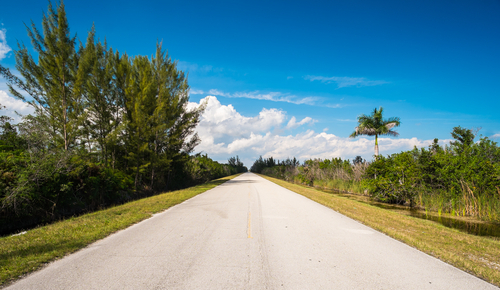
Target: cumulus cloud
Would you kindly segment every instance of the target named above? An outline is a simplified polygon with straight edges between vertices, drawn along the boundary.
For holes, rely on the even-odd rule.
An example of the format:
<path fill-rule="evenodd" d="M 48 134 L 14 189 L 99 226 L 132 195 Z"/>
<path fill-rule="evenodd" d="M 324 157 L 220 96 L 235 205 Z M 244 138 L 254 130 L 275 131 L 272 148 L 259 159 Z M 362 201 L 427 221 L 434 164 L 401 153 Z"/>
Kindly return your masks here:
<path fill-rule="evenodd" d="M 373 86 L 385 84 L 390 83 L 382 80 L 369 80 L 365 78 L 342 77 L 332 76 L 334 77 L 314 76 L 308 75 L 303 78 L 312 81 L 319 81 L 323 83 L 336 83 L 339 89 L 340 88 L 354 86 L 358 87 Z"/>
<path fill-rule="evenodd" d="M 351 159 L 358 155 L 368 160 L 372 159 L 374 148 L 374 138 L 360 138 L 352 139 L 345 137 L 340 137 L 333 134 L 326 133 L 327 129 L 319 133 L 309 129 L 294 135 L 282 135 L 283 130 L 275 130 L 281 128 L 291 128 L 315 122 L 312 118 L 306 117 L 299 122 L 292 116 L 285 126 L 286 113 L 276 109 L 263 109 L 258 115 L 251 117 L 246 117 L 237 112 L 232 105 L 222 105 L 216 97 L 212 96 L 199 101 L 201 102 L 207 101 L 207 107 L 196 130 L 202 140 L 200 145 L 196 148 L 196 152 L 205 152 L 214 159 L 224 162 L 231 156 L 239 155 L 246 166 L 250 167 L 259 156 L 268 157 L 272 156 L 278 159 L 285 159 L 289 157 L 296 157 L 303 161 L 310 158 L 328 158 L 339 157 Z M 411 149 L 415 146 L 420 147 L 425 147 L 432 144 L 433 140 L 420 140 L 416 138 L 401 138 L 397 139 L 385 138 L 379 138 L 380 154 L 389 154 Z M 200 105 L 196 103 L 189 103 L 192 108 Z M 450 140 L 441 140 L 442 145 Z"/>
<path fill-rule="evenodd" d="M 12 118 L 15 120 L 11 123 L 20 123 L 21 119 L 15 112 L 15 111 L 22 115 L 26 115 L 34 113 L 34 109 L 26 103 L 20 100 L 14 98 L 8 95 L 7 92 L 0 90 L 0 103 L 2 106 L 2 110 L 0 111 L 0 115 L 4 115 Z M 4 105 L 7 108 L 3 108 Z"/>
<path fill-rule="evenodd" d="M 232 105 L 224 105 L 214 96 L 208 96 L 197 103 L 189 102 L 188 109 L 193 109 L 205 103 L 206 108 L 197 127 L 197 131 L 202 141 L 197 150 L 209 153 L 220 154 L 232 153 L 256 145 L 267 135 L 271 136 L 272 132 L 282 131 L 283 128 L 288 129 L 293 129 L 305 124 L 311 124 L 315 122 L 312 118 L 306 117 L 299 122 L 293 116 L 286 126 L 283 126 L 287 118 L 286 112 L 274 108 L 270 109 L 263 108 L 257 116 L 249 117 L 244 116 L 237 112 Z"/>
<path fill-rule="evenodd" d="M 253 117 L 246 117 L 237 112 L 232 105 L 222 105 L 215 96 L 209 96 L 201 100 L 199 104 L 191 102 L 187 108 L 191 109 L 200 105 L 206 102 L 206 108 L 202 116 L 199 124 L 197 130 L 202 140 L 203 151 L 207 152 L 211 151 L 220 152 L 223 145 L 227 147 L 226 143 L 236 138 L 240 138 L 251 135 L 251 133 L 259 133 L 271 131 L 275 128 L 279 128 L 286 118 L 285 112 L 277 109 L 262 109 L 258 115 Z"/>
<path fill-rule="evenodd" d="M 493 139 L 496 138 L 500 138 L 500 133 L 498 133 L 493 135 L 489 138 Z"/>
<path fill-rule="evenodd" d="M 6 38 L 6 29 L 0 29 L 0 60 L 4 59 L 7 55 L 12 49 L 8 46 Z"/>
<path fill-rule="evenodd" d="M 350 158 L 360 155 L 370 160 L 374 150 L 374 141 L 366 138 L 352 139 L 339 137 L 333 134 L 329 134 L 325 132 L 317 133 L 312 130 L 307 131 L 296 135 L 281 136 L 268 133 L 264 135 L 253 134 L 247 138 L 237 139 L 233 142 L 249 144 L 245 147 L 239 146 L 238 148 L 246 150 L 256 156 L 261 155 L 265 157 L 273 156 L 274 158 L 283 159 L 293 156 L 303 160 L 313 158 L 331 158 L 335 157 Z M 379 145 L 381 154 L 387 154 L 411 149 L 415 146 L 420 147 L 424 147 L 432 144 L 432 140 L 418 140 L 417 138 L 405 139 L 401 139 L 379 138 Z M 227 153 L 232 153 L 230 149 L 233 143 L 229 143 Z"/>

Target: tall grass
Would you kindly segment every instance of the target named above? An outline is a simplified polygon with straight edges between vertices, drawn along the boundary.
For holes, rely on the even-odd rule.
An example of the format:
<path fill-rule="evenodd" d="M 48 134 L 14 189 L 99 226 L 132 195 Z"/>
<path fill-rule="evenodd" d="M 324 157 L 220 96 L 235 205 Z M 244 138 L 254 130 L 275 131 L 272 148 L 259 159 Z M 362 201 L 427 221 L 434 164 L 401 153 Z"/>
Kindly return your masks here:
<path fill-rule="evenodd" d="M 324 189 L 352 193 L 361 194 L 365 191 L 361 184 L 361 180 L 368 163 L 359 163 L 352 166 L 348 161 L 347 163 L 338 159 L 333 159 L 333 162 L 326 162 L 319 159 L 307 161 L 307 166 L 275 166 L 266 168 L 261 172 L 263 174 L 298 184 L 302 184 Z"/>
<path fill-rule="evenodd" d="M 498 195 L 491 195 L 485 194 L 478 189 L 466 182 L 462 180 L 460 182 L 461 186 L 459 194 L 454 195 L 446 192 L 441 191 L 427 192 L 419 194 L 418 205 L 428 211 L 436 212 L 440 215 L 444 213 L 462 217 L 474 217 L 485 221 L 500 222 L 500 190 Z"/>

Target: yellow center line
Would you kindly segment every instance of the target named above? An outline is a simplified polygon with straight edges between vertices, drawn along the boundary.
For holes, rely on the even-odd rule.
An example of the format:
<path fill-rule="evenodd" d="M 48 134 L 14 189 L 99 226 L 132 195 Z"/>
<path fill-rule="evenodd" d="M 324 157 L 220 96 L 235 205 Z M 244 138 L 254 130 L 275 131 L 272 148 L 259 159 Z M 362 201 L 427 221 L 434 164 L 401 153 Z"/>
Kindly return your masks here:
<path fill-rule="evenodd" d="M 249 212 L 248 219 L 248 238 L 252 238 L 251 233 L 251 212 Z"/>

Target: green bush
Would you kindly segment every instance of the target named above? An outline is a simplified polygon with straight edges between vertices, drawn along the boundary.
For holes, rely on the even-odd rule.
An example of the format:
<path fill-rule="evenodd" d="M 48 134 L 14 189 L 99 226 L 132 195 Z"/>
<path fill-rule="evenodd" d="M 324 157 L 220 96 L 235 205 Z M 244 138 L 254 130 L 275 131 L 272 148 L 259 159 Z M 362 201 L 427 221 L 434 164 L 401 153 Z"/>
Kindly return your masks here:
<path fill-rule="evenodd" d="M 370 164 L 365 173 L 365 178 L 363 183 L 368 189 L 372 197 L 377 200 L 382 202 L 402 204 L 408 201 L 413 206 L 415 198 L 422 187 L 422 182 L 418 169 L 418 149 L 412 151 L 395 154 L 388 157 L 379 156 Z"/>
<path fill-rule="evenodd" d="M 447 147 L 443 148 L 438 145 L 437 140 L 428 148 L 415 149 L 395 154 L 385 157 L 379 156 L 371 163 L 366 171 L 363 182 L 373 197 L 380 201 L 392 203 L 407 203 L 432 210 L 466 216 L 475 216 L 489 220 L 497 220 L 500 215 L 499 207 L 500 199 L 500 149 L 496 142 L 483 137 L 476 143 L 472 142 L 473 135 L 471 130 L 455 127 L 452 135 L 457 139 Z"/>

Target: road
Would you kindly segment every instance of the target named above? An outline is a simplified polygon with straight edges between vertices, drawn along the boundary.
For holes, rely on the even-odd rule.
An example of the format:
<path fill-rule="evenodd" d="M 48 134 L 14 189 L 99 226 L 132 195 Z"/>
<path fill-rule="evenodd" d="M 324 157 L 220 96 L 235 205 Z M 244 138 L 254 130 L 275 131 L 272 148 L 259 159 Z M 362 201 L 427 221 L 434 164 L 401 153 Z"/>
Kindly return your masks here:
<path fill-rule="evenodd" d="M 86 248 L 55 262 L 12 285 L 7 289 L 289 289 L 500 289 L 494 286 L 359 223 L 336 212 L 253 174 L 246 173 L 217 187 L 91 245 Z"/>

